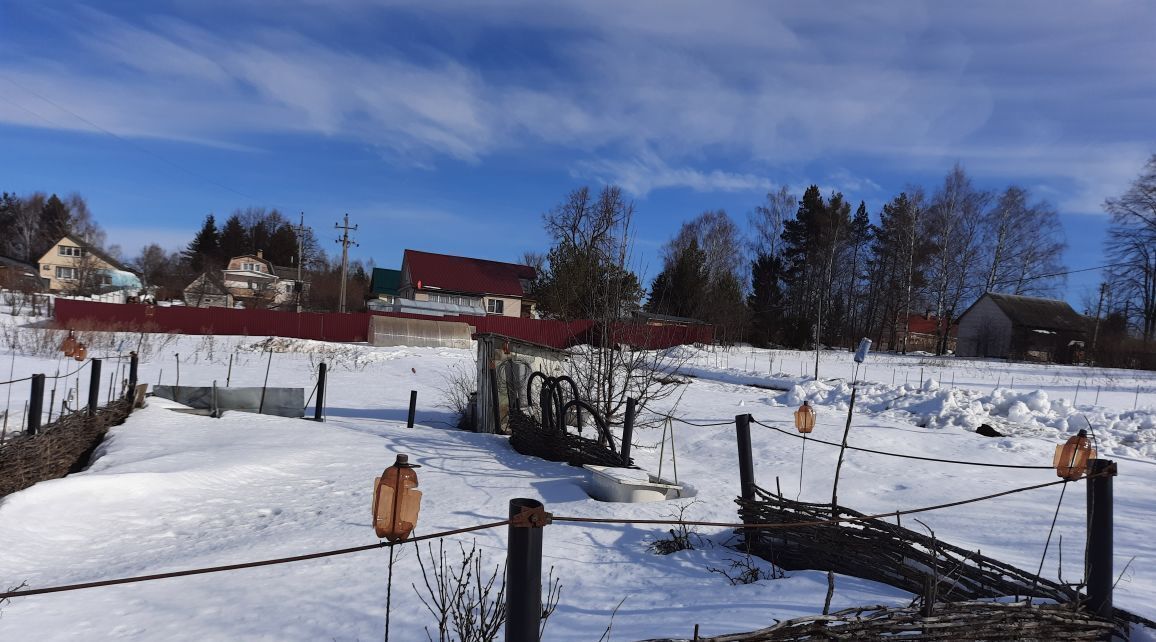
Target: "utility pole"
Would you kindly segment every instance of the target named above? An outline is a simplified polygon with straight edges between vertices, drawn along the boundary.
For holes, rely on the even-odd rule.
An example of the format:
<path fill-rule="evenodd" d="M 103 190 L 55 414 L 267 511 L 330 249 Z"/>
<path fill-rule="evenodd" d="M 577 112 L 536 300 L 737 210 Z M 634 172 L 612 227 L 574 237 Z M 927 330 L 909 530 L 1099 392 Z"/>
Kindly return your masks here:
<path fill-rule="evenodd" d="M 1099 328 L 1100 328 L 1102 307 L 1104 298 L 1109 284 L 1105 282 L 1100 284 L 1100 294 L 1096 312 L 1096 318 L 1091 346 L 1087 356 L 1088 363 L 1094 365 Z"/>
<path fill-rule="evenodd" d="M 339 312 L 343 313 L 346 312 L 346 300 L 348 257 L 348 248 L 350 244 L 359 245 L 349 238 L 349 232 L 359 230 L 357 225 L 350 227 L 348 214 L 344 215 L 344 225 L 335 223 L 335 229 L 342 230 L 342 236 L 336 241 L 343 246 L 342 256 L 341 277 L 339 307 Z"/>
<path fill-rule="evenodd" d="M 304 223 L 303 212 L 301 212 L 300 219 L 300 224 L 296 227 L 298 251 L 297 256 L 297 277 L 295 286 L 296 292 L 296 309 L 297 313 L 302 313 L 302 300 L 304 288 L 302 278 L 302 261 L 304 232 L 305 228 Z"/>

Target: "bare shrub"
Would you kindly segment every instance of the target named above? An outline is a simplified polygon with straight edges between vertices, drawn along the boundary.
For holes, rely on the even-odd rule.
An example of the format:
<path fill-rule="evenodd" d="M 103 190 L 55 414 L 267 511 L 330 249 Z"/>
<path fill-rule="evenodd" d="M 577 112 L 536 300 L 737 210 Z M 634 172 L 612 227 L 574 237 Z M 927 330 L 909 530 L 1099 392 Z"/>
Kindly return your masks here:
<path fill-rule="evenodd" d="M 710 572 L 720 574 L 727 578 L 731 585 L 750 584 L 761 580 L 778 579 L 785 577 L 784 571 L 776 566 L 772 565 L 772 569 L 768 571 L 758 564 L 753 556 L 748 553 L 742 556 L 728 559 L 728 568 L 723 569 L 712 567 L 707 568 Z"/>
<path fill-rule="evenodd" d="M 465 429 L 472 429 L 471 421 L 476 380 L 474 376 L 464 368 L 456 364 L 448 373 L 442 376 L 441 396 L 438 406 L 449 410 L 457 416 L 457 427 Z"/>
<path fill-rule="evenodd" d="M 445 553 L 443 541 L 439 540 L 436 554 L 431 544 L 427 544 L 428 562 L 418 546 L 418 561 L 422 571 L 425 593 L 416 584 L 412 585 L 419 598 L 436 621 L 437 638 L 426 626 L 427 639 L 438 642 L 491 642 L 497 639 L 506 621 L 505 594 L 505 568 L 496 566 L 492 572 L 484 573 L 482 555 L 475 540 L 468 551 L 459 541 L 460 559 L 452 563 Z M 553 577 L 552 566 L 547 581 L 548 591 L 543 606 L 539 638 L 544 631 L 549 618 L 555 611 L 561 595 L 561 582 Z"/>
<path fill-rule="evenodd" d="M 696 528 L 685 523 L 685 514 L 690 507 L 701 502 L 701 500 L 695 500 L 678 505 L 677 509 L 668 515 L 679 522 L 674 528 L 668 530 L 669 537 L 656 539 L 648 544 L 647 550 L 655 554 L 666 555 L 685 550 L 695 550 L 697 543 L 700 547 L 703 541 Z"/>

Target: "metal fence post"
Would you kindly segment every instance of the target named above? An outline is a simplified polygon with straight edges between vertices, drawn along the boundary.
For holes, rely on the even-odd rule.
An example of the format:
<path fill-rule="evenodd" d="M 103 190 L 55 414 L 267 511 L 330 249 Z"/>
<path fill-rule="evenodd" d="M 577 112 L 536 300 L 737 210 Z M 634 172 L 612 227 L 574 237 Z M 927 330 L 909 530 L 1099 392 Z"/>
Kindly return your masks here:
<path fill-rule="evenodd" d="M 94 416 L 98 408 L 102 365 L 102 360 L 94 358 L 90 360 L 90 383 L 88 393 L 88 416 Z"/>
<path fill-rule="evenodd" d="M 320 362 L 318 370 L 317 399 L 315 409 L 314 420 L 319 422 L 323 420 L 323 415 L 325 391 L 327 372 L 327 366 L 325 362 Z"/>
<path fill-rule="evenodd" d="M 42 421 L 43 401 L 46 377 L 46 374 L 34 374 L 31 379 L 31 388 L 27 419 L 27 435 L 34 435 L 38 433 Z"/>
<path fill-rule="evenodd" d="M 138 370 L 139 360 L 136 352 L 132 351 L 130 354 L 130 359 L 127 396 L 129 400 L 133 400 L 135 397 L 138 380 Z"/>
<path fill-rule="evenodd" d="M 505 642 L 538 642 L 542 615 L 541 580 L 543 537 L 543 527 L 548 520 L 542 502 L 533 499 L 518 498 L 510 500 L 509 507 L 508 547 L 506 589 L 506 601 L 507 617 L 505 635 Z M 517 520 L 527 510 L 537 512 L 542 518 L 535 523 L 534 518 Z"/>
<path fill-rule="evenodd" d="M 411 390 L 410 394 L 408 411 L 407 426 L 409 428 L 414 428 L 416 410 L 417 394 L 417 390 Z"/>
<path fill-rule="evenodd" d="M 1101 617 L 1110 619 L 1113 615 L 1112 591 L 1114 579 L 1113 566 L 1113 478 L 1117 473 L 1115 461 L 1096 459 L 1089 461 L 1087 501 L 1088 547 L 1087 577 L 1089 610 Z"/>
<path fill-rule="evenodd" d="M 749 502 L 755 499 L 755 483 L 750 428 L 751 415 L 747 414 L 735 416 L 740 479 L 741 498 Z"/>
<path fill-rule="evenodd" d="M 632 435 L 637 411 L 636 407 L 637 403 L 636 399 L 629 397 L 627 399 L 621 449 L 621 456 L 625 463 L 629 463 L 632 443 Z"/>

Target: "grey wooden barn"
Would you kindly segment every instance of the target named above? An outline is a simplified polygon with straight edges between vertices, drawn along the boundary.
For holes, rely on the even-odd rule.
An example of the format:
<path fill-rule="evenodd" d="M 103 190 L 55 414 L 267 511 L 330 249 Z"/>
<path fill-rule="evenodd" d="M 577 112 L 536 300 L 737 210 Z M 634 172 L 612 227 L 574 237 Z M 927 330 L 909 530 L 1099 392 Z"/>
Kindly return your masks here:
<path fill-rule="evenodd" d="M 1061 363 L 1074 363 L 1082 360 L 1088 321 L 1067 303 L 1060 300 L 987 292 L 960 316 L 956 355 L 963 357 L 990 357 Z"/>

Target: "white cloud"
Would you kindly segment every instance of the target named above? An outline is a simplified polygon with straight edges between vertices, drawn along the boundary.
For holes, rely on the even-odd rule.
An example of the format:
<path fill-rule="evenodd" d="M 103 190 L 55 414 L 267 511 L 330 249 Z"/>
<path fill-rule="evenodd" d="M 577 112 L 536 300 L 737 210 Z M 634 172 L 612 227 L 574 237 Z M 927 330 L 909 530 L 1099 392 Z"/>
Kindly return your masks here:
<path fill-rule="evenodd" d="M 1137 79 L 1150 78 L 1156 43 L 1147 32 L 1153 7 L 1136 1 L 1056 10 L 1048 3 L 956 7 L 940 4 L 846 4 L 837 10 L 790 3 L 613 2 L 600 0 L 545 5 L 507 0 L 432 5 L 405 0 L 370 0 L 334 9 L 311 0 L 283 13 L 279 28 L 266 27 L 264 2 L 242 3 L 249 13 L 239 27 L 211 31 L 173 15 L 130 20 L 87 9 L 71 23 L 72 34 L 0 58 L 0 73 L 122 136 L 153 137 L 239 147 L 264 134 L 301 134 L 371 144 L 395 162 L 428 167 L 446 158 L 474 163 L 498 153 L 535 153 L 599 159 L 577 164 L 575 173 L 612 179 L 639 193 L 671 186 L 730 191 L 765 189 L 771 182 L 754 174 L 694 169 L 695 165 L 784 167 L 850 155 L 893 166 L 964 158 L 970 172 L 1007 171 L 1009 179 L 1041 173 L 1073 183 L 1072 206 L 1085 207 L 1094 194 L 1136 171 L 1134 140 L 1152 140 L 1156 93 Z M 352 46 L 331 37 L 349 23 L 387 25 L 398 12 L 446 26 L 446 41 L 403 50 L 385 44 Z M 16 89 L 0 100 L 0 122 L 79 130 L 92 127 Z M 531 41 L 518 64 L 493 68 L 476 55 L 497 31 L 523 30 Z M 878 189 L 861 177 L 831 175 L 824 181 L 849 191 Z M 1092 161 L 1067 152 L 1080 147 L 1130 147 L 1125 157 L 1092 153 Z"/>
<path fill-rule="evenodd" d="M 701 192 L 769 191 L 776 187 L 770 179 L 752 174 L 733 173 L 715 169 L 706 172 L 687 167 L 671 168 L 654 154 L 646 154 L 629 160 L 606 160 L 580 163 L 573 173 L 576 177 L 596 179 L 604 183 L 618 185 L 628 192 L 637 196 L 643 196 L 654 190 L 668 188 L 686 188 Z"/>

